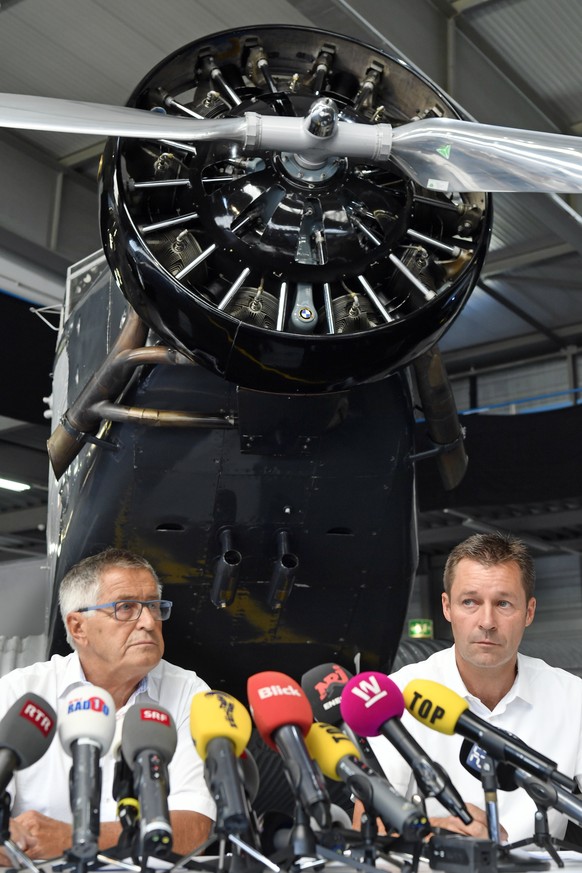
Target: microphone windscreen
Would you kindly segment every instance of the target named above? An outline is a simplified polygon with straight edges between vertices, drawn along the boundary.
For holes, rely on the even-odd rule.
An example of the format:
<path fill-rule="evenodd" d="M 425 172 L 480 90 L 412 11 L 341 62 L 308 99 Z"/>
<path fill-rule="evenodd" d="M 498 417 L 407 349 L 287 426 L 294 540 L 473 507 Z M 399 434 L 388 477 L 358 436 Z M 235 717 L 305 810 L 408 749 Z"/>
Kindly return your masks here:
<path fill-rule="evenodd" d="M 360 673 L 348 681 L 343 692 L 340 706 L 343 719 L 359 736 L 376 736 L 380 734 L 382 725 L 391 719 L 401 717 L 404 710 L 404 701 L 402 693 L 396 684 L 387 675 L 377 672 L 369 671 Z"/>
<path fill-rule="evenodd" d="M 44 699 L 33 693 L 27 693 L 16 700 L 8 710 L 0 723 L 0 747 L 12 751 L 18 759 L 17 769 L 25 768 L 33 764 L 41 758 L 49 748 L 56 730 L 56 714 L 51 706 Z"/>
<path fill-rule="evenodd" d="M 116 727 L 115 706 L 112 698 L 108 691 L 95 685 L 87 684 L 73 689 L 68 696 L 59 702 L 59 716 L 58 731 L 63 748 L 70 756 L 72 743 L 79 740 L 91 740 L 100 747 L 100 756 L 104 755 L 110 748 Z"/>
<path fill-rule="evenodd" d="M 483 749 L 471 740 L 466 738 L 462 743 L 459 756 L 460 762 L 465 769 L 477 778 L 481 778 L 482 764 L 484 759 L 488 753 Z M 499 789 L 505 791 L 511 791 L 515 790 L 519 787 L 515 779 L 515 770 L 513 766 L 504 762 L 495 762 L 495 772 Z"/>
<path fill-rule="evenodd" d="M 260 775 L 257 763 L 250 750 L 245 749 L 237 760 L 237 768 L 251 804 L 255 801 L 260 787 Z"/>
<path fill-rule="evenodd" d="M 165 762 L 169 762 L 174 754 L 177 742 L 177 734 L 173 718 L 168 711 L 158 704 L 145 704 L 135 703 L 126 713 L 123 724 L 121 748 L 126 761 L 132 768 L 139 753 L 145 750 L 152 750 L 158 753 Z"/>
<path fill-rule="evenodd" d="M 305 739 L 306 746 L 310 755 L 317 763 L 325 776 L 333 780 L 340 781 L 337 771 L 337 766 L 343 757 L 348 756 L 360 757 L 359 751 L 355 745 L 344 733 L 333 726 L 316 721 L 311 727 Z"/>
<path fill-rule="evenodd" d="M 404 701 L 407 709 L 418 721 L 439 732 L 450 735 L 454 734 L 460 716 L 468 709 L 468 703 L 460 696 L 442 684 L 429 680 L 420 679 L 409 682 L 403 692 Z"/>
<path fill-rule="evenodd" d="M 301 685 L 310 703 L 314 718 L 318 721 L 338 726 L 342 720 L 340 708 L 340 702 L 343 689 L 353 675 L 338 664 L 327 663 L 311 669 L 302 676 Z"/>
<path fill-rule="evenodd" d="M 272 749 L 276 751 L 277 747 L 272 737 L 275 730 L 288 725 L 295 725 L 305 737 L 313 721 L 313 714 L 308 699 L 297 682 L 288 675 L 274 671 L 265 671 L 251 676 L 247 681 L 247 692 L 249 703 L 255 724 L 263 741 Z"/>
<path fill-rule="evenodd" d="M 238 758 L 245 749 L 249 741 L 252 731 L 252 724 L 250 716 L 245 706 L 233 697 L 220 691 L 203 691 L 195 694 L 191 702 L 190 715 L 190 731 L 200 758 L 206 760 L 208 743 L 218 737 L 230 739 L 234 747 L 234 753 Z"/>

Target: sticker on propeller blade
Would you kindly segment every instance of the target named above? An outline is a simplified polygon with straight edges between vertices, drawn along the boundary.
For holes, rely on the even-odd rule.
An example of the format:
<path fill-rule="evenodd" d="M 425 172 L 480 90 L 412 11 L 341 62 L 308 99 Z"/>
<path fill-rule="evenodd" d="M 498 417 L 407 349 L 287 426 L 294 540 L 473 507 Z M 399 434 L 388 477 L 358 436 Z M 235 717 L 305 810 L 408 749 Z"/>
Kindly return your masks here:
<path fill-rule="evenodd" d="M 451 145 L 449 144 L 444 146 L 436 148 L 437 153 L 438 153 L 442 156 L 448 160 L 450 158 L 451 150 Z"/>
<path fill-rule="evenodd" d="M 446 191 L 449 189 L 449 182 L 442 180 L 433 179 L 429 179 L 427 183 L 427 189 Z"/>

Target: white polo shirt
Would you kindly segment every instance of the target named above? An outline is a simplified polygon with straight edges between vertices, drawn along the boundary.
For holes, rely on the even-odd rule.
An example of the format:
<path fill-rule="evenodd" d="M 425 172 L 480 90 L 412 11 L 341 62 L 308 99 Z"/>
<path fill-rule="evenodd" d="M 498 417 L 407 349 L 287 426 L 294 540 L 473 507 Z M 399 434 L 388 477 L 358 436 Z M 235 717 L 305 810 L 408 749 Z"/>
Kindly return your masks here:
<path fill-rule="evenodd" d="M 512 687 L 492 712 L 467 690 L 456 667 L 454 646 L 431 655 L 426 661 L 405 666 L 389 677 L 402 689 L 414 679 L 428 679 L 441 683 L 467 700 L 470 711 L 492 725 L 513 733 L 532 748 L 556 762 L 558 770 L 582 783 L 582 679 L 564 670 L 551 667 L 542 660 L 518 654 L 518 674 Z M 442 734 L 419 722 L 405 710 L 401 721 L 431 758 L 443 766 L 463 799 L 483 809 L 485 805 L 481 781 L 470 774 L 461 764 L 459 758 L 463 737 Z M 507 831 L 510 843 L 530 837 L 534 834 L 535 803 L 522 787 L 510 792 L 498 790 L 499 820 Z M 398 791 L 408 797 L 415 792 L 415 784 L 411 770 L 390 742 L 382 737 L 370 738 L 370 744 L 387 777 Z M 567 817 L 550 808 L 548 815 L 550 833 L 557 838 L 563 837 L 568 821 Z M 449 814 L 436 799 L 427 799 L 427 810 L 429 817 Z"/>
<path fill-rule="evenodd" d="M 129 707 L 146 696 L 160 704 L 172 714 L 177 728 L 177 749 L 168 767 L 170 787 L 169 809 L 192 810 L 214 818 L 216 810 L 204 780 L 203 763 L 195 749 L 189 726 L 190 704 L 194 694 L 208 689 L 208 685 L 193 672 L 161 660 L 159 664 L 147 675 L 124 707 L 117 711 L 116 718 L 120 722 Z M 72 822 L 69 797 L 69 776 L 72 760 L 64 751 L 57 733 L 45 755 L 35 764 L 16 773 L 8 788 L 13 800 L 12 816 L 33 809 L 53 818 L 67 822 Z M 86 683 L 77 652 L 64 656 L 55 655 L 48 661 L 15 670 L 0 678 L 0 719 L 17 698 L 28 692 L 34 692 L 47 701 L 58 713 L 58 701 L 66 697 L 72 689 Z M 102 791 L 100 815 L 101 822 L 114 821 L 116 817 L 116 803 L 112 795 L 114 766 L 114 755 L 110 752 L 101 758 L 102 778 Z"/>

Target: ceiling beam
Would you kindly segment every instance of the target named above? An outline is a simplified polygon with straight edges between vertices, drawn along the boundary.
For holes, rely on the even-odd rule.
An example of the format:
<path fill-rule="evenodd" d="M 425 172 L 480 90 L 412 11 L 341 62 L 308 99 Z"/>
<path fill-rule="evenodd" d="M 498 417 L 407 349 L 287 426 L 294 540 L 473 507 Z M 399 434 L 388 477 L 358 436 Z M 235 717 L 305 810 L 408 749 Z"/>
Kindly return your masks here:
<path fill-rule="evenodd" d="M 47 504 L 4 512 L 0 514 L 0 534 L 20 533 L 24 531 L 45 529 L 47 519 Z"/>
<path fill-rule="evenodd" d="M 499 275 L 534 266 L 575 253 L 573 247 L 568 243 L 561 243 L 545 247 L 533 244 L 522 246 L 507 246 L 488 253 L 482 273 L 480 278 L 489 279 Z"/>

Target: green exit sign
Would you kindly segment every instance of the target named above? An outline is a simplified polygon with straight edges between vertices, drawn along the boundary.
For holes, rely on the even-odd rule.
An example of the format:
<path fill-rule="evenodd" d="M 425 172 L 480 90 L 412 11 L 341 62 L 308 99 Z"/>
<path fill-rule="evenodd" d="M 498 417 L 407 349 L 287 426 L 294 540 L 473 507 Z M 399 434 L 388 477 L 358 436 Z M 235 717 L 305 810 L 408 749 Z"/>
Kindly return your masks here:
<path fill-rule="evenodd" d="M 411 619 L 408 623 L 408 634 L 409 638 L 422 639 L 433 639 L 433 622 L 429 619 Z"/>

